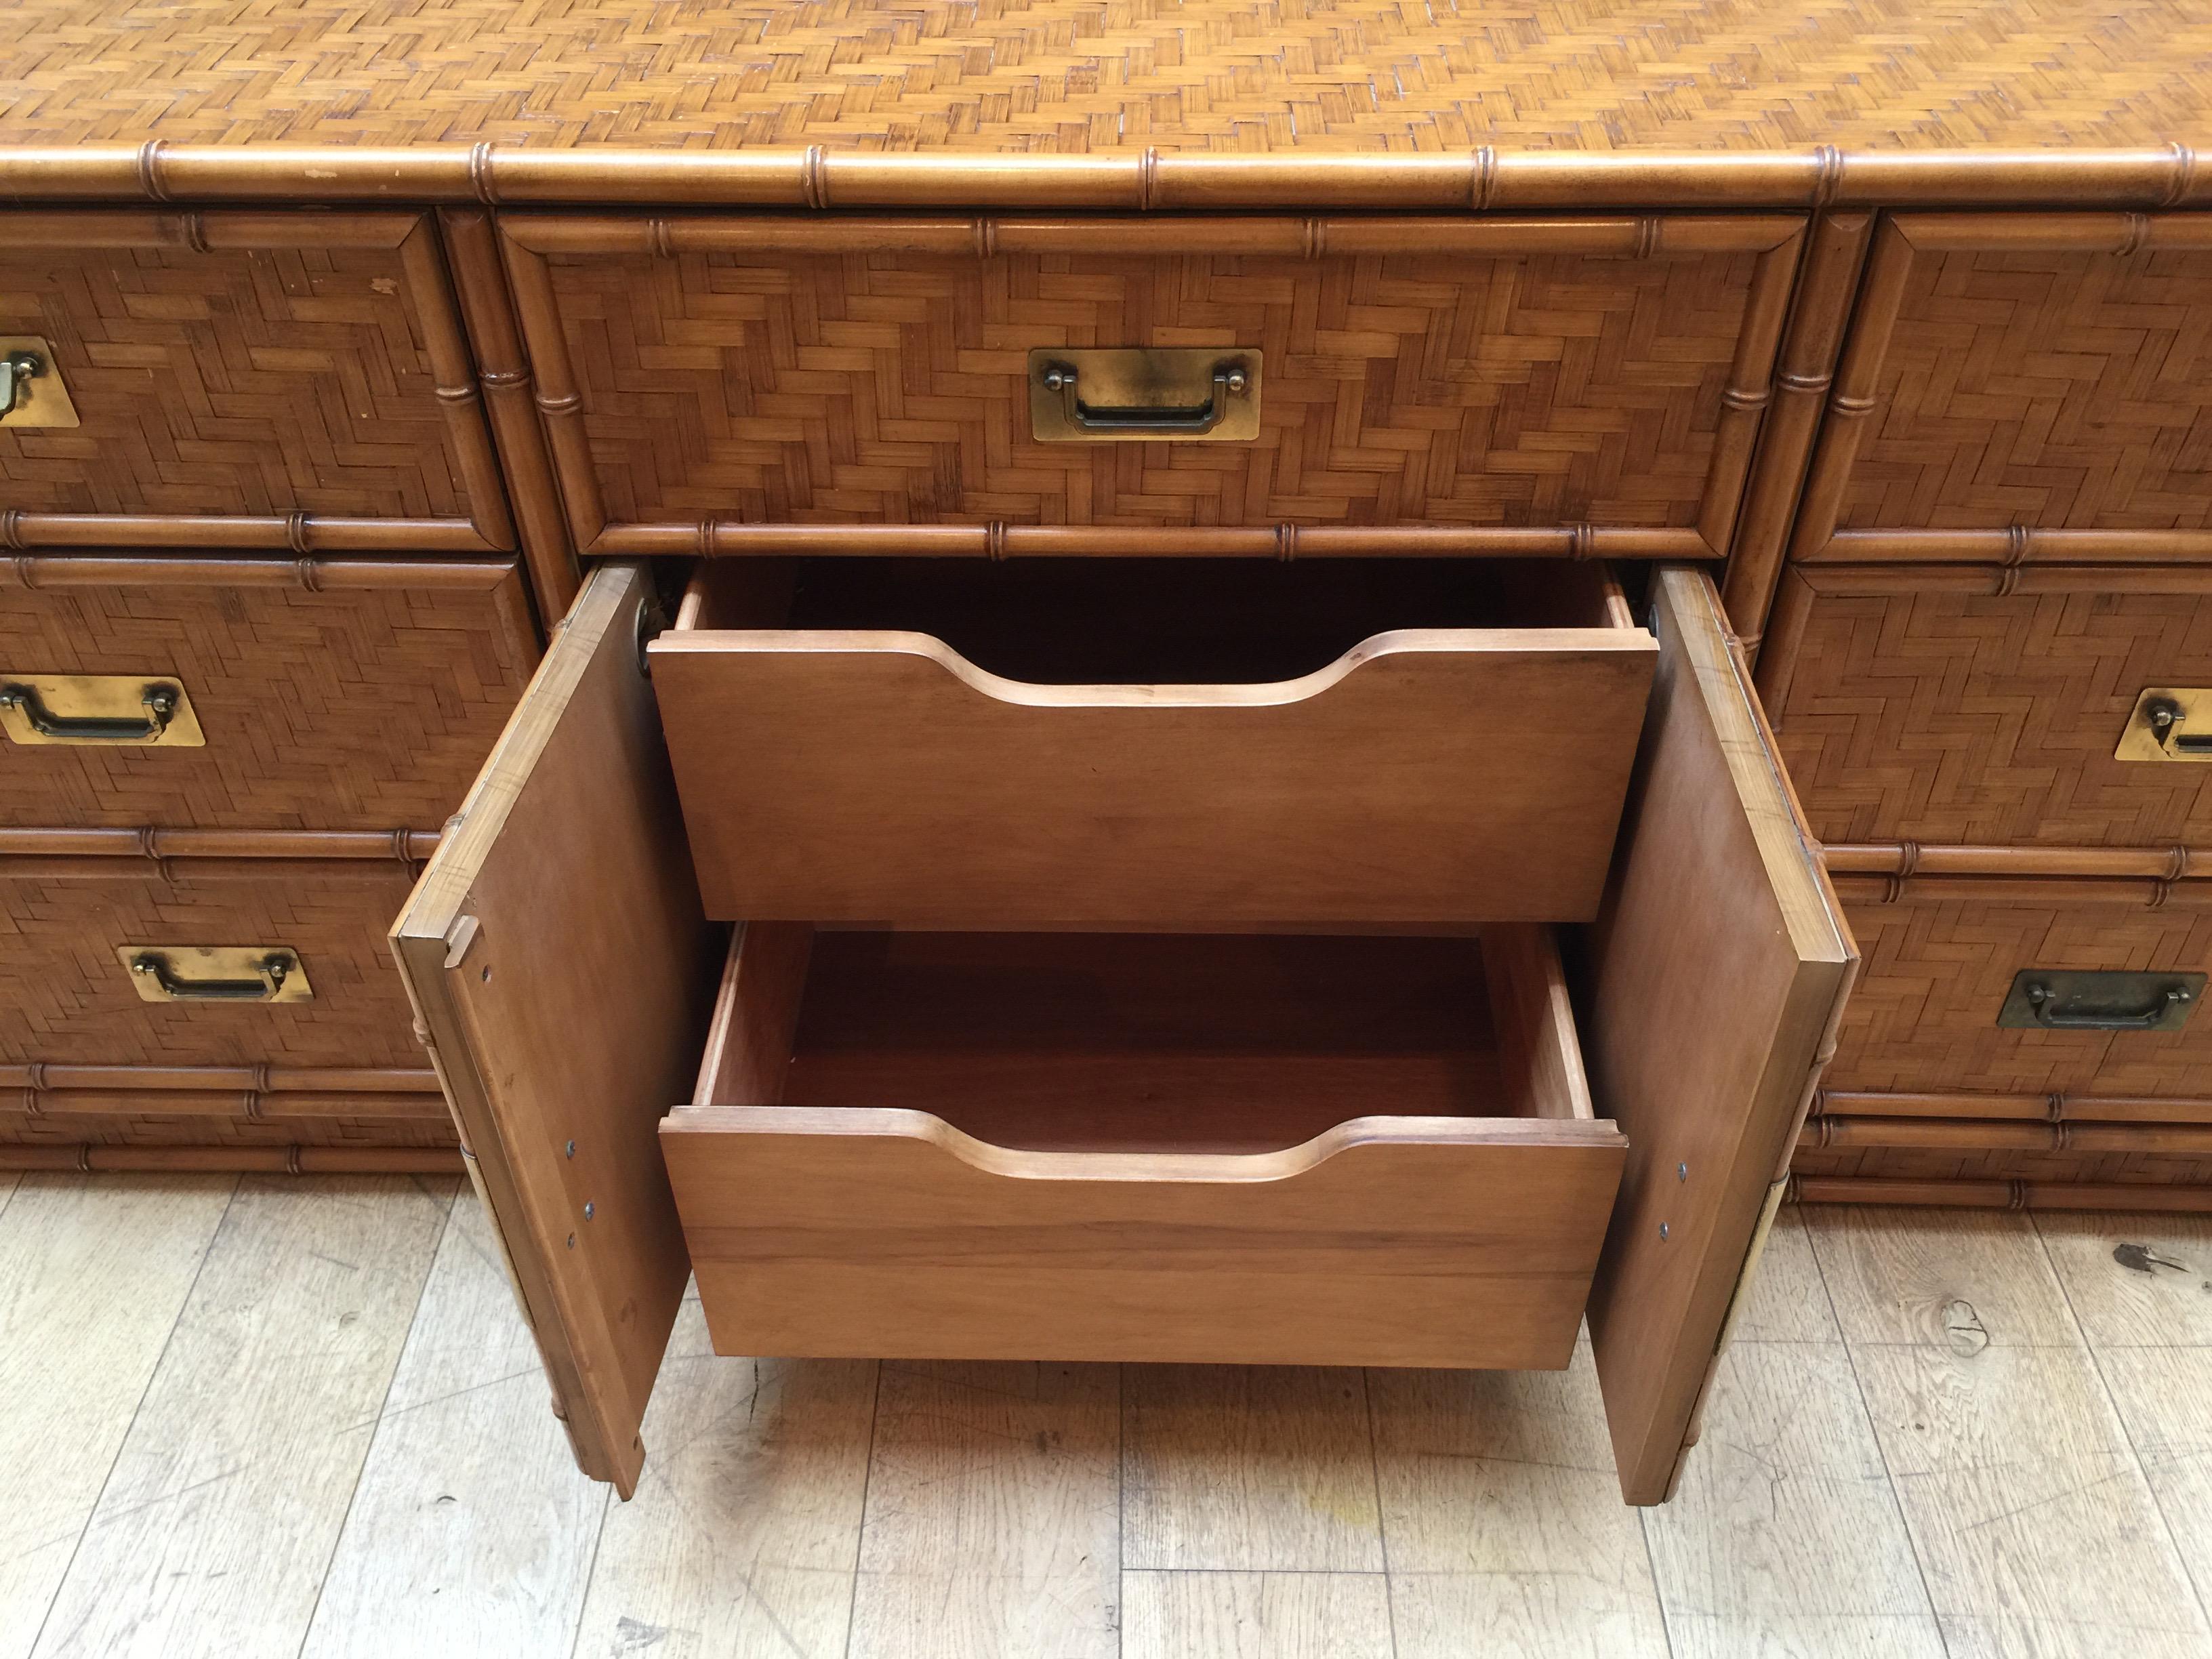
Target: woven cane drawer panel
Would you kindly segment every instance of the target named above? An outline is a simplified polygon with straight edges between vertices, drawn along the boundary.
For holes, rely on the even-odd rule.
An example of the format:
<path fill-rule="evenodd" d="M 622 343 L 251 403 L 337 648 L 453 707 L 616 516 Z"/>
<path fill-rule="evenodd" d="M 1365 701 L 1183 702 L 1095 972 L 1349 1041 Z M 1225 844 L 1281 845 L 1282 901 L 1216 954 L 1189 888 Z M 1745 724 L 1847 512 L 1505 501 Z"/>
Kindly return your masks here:
<path fill-rule="evenodd" d="M 2212 222 L 2199 215 L 2156 216 L 2130 239 L 2124 214 L 1989 219 L 1960 237 L 1939 216 L 1903 220 L 1912 244 L 1897 311 L 1841 505 L 1840 528 L 1999 528 L 2016 525 L 2071 531 L 2204 531 L 2212 522 Z M 1945 246 L 1947 242 L 2007 234 L 2030 244 L 2023 249 Z M 1868 302 L 1857 326 L 1878 325 Z"/>
<path fill-rule="evenodd" d="M 505 509 L 457 313 L 428 220 L 411 213 L 301 215 L 104 211 L 0 215 L 0 335 L 42 337 L 80 421 L 76 427 L 0 425 L 0 505 L 27 514 L 229 516 L 288 514 L 445 521 L 437 546 L 510 545 Z M 142 542 L 152 535 L 123 526 L 113 539 Z"/>
<path fill-rule="evenodd" d="M 0 675 L 172 676 L 184 689 L 206 741 L 202 747 L 0 743 L 0 823 L 350 829 L 439 823 L 456 811 L 532 669 L 537 649 L 521 579 L 513 559 L 449 560 L 411 564 L 343 559 L 30 557 L 14 565 L 33 585 L 14 588 L 0 567 Z"/>
<path fill-rule="evenodd" d="M 2084 575 L 2081 591 L 1991 595 L 1912 589 L 1912 572 L 1896 572 L 1896 592 L 1815 594 L 1776 722 L 1782 750 L 1816 836 L 1832 842 L 1910 839 L 1929 842 L 2139 846 L 2212 842 L 2212 766 L 2118 761 L 2113 753 L 2143 689 L 2156 686 L 2212 686 L 2212 593 L 2098 592 L 2096 574 Z"/>
<path fill-rule="evenodd" d="M 613 524 L 729 520 L 1025 524 L 1594 526 L 1691 531 L 1709 521 L 1723 541 L 1742 483 L 1794 248 L 1610 257 L 1545 251 L 1512 257 L 1376 252 L 1316 258 L 1230 253 L 798 252 L 772 255 L 681 250 L 689 222 L 672 222 L 675 252 L 550 252 L 540 257 L 557 326 L 522 308 L 547 388 L 547 331 L 556 329 L 580 398 L 583 442 L 556 447 L 573 514 L 588 490 Z M 1256 439 L 1233 442 L 1039 442 L 1032 433 L 1026 358 L 1033 348 L 1153 346 L 1260 349 L 1264 367 Z M 595 235 L 594 222 L 565 222 L 556 239 L 520 219 L 509 236 L 572 246 Z M 1747 406 L 1723 408 L 1746 336 Z M 1764 220 L 1737 240 L 1790 238 L 1790 222 Z M 602 241 L 635 241 L 641 234 L 611 220 Z"/>
<path fill-rule="evenodd" d="M 385 933 L 413 883 L 406 863 L 243 859 L 174 860 L 166 878 L 151 860 L 0 858 L 0 1063 L 419 1067 L 422 1060 L 404 989 L 388 954 Z M 122 945 L 286 945 L 297 951 L 313 992 L 312 1000 L 283 1005 L 158 1004 L 142 1001 L 116 951 Z"/>
<path fill-rule="evenodd" d="M 1900 897 L 1885 902 L 1887 878 L 1838 875 L 1835 882 L 1863 960 L 1841 1024 L 1837 1054 L 1822 1079 L 1826 1090 L 2027 1092 L 2138 1096 L 2203 1095 L 2212 1073 L 2212 1020 L 2200 1008 L 2178 1032 L 2083 1032 L 1998 1029 L 1997 1014 L 2021 969 L 2212 971 L 2212 883 L 1905 880 Z"/>

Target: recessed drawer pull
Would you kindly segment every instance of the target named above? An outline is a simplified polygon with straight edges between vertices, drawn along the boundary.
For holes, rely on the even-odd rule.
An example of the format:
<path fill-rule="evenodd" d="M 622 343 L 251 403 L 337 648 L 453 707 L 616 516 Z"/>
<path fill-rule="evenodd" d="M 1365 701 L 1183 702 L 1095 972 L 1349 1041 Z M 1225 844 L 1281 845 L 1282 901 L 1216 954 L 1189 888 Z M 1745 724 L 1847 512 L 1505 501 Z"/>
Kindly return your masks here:
<path fill-rule="evenodd" d="M 2002 1028 L 2086 1031 L 2172 1030 L 2183 1027 L 2206 982 L 2204 973 L 2055 972 L 2028 969 L 2018 975 L 1997 1022 Z"/>
<path fill-rule="evenodd" d="M 80 421 L 58 368 L 48 340 L 36 336 L 0 336 L 0 422 L 13 428 L 76 428 Z"/>
<path fill-rule="evenodd" d="M 1241 441 L 1257 436 L 1260 356 L 1256 351 L 1221 352 L 1201 349 L 1115 349 L 1031 352 L 1029 362 L 1033 433 L 1039 441 L 1090 441 L 1159 439 Z"/>
<path fill-rule="evenodd" d="M 126 945 L 118 951 L 142 1000 L 151 1002 L 281 1003 L 310 1000 L 313 994 L 296 951 L 283 947 L 191 947 L 162 948 Z"/>
<path fill-rule="evenodd" d="M 205 739 L 182 683 L 170 677 L 7 674 L 0 670 L 0 727 L 14 743 L 28 744 L 202 747 Z"/>

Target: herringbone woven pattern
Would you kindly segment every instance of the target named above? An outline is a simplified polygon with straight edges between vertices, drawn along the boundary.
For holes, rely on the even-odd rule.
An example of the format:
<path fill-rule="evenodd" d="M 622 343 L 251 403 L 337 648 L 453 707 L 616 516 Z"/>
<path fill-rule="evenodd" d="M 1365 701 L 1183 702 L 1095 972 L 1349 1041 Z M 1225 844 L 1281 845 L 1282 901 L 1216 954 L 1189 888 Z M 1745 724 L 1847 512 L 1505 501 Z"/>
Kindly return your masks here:
<path fill-rule="evenodd" d="M 184 686 L 208 741 L 201 749 L 0 745 L 0 825 L 375 829 L 441 823 L 457 809 L 534 665 L 518 575 L 511 563 L 486 567 L 507 573 L 476 592 L 437 587 L 313 592 L 301 587 L 148 584 L 137 562 L 129 585 L 0 592 L 0 672 L 175 675 Z"/>
<path fill-rule="evenodd" d="M 2111 902 L 2085 901 L 2070 891 L 2049 902 L 1914 897 L 1909 881 L 1903 896 L 1891 903 L 1857 902 L 1844 883 L 1847 919 L 1863 951 L 1863 964 L 1823 1085 L 1834 1090 L 1974 1091 L 2140 1096 L 2201 1094 L 2212 1073 L 2212 1021 L 2201 1012 L 2176 1033 L 2085 1033 L 1999 1030 L 1996 1018 L 2015 975 L 2023 969 L 2212 970 L 2212 909 L 2179 902 L 2148 908 L 2136 884 L 2122 884 Z"/>
<path fill-rule="evenodd" d="M 2022 524 L 2052 529 L 2202 529 L 2212 524 L 2212 252 L 2172 251 L 2132 253 L 1923 252 L 1915 256 L 1879 383 L 1877 408 L 1851 472 L 1840 520 L 1843 528 L 1973 528 Z"/>
<path fill-rule="evenodd" d="M 1778 721 L 1780 746 L 1816 836 L 1826 842 L 1913 840 L 1934 843 L 2143 846 L 2212 842 L 2212 767 L 2118 762 L 2112 755 L 2142 690 L 2151 685 L 2212 686 L 2212 597 L 2075 592 L 1991 596 L 1911 589 L 1911 571 L 1899 569 L 1894 594 L 1820 594 L 1815 598 Z"/>
<path fill-rule="evenodd" d="M 731 517 L 753 520 L 1212 524 L 1424 521 L 1461 524 L 1691 526 L 1697 519 L 1723 390 L 1743 319 L 1753 256 L 1604 259 L 1565 255 L 1499 259 L 1365 256 L 1304 262 L 1226 257 L 1121 259 L 1062 255 L 960 259 L 885 254 L 761 261 L 691 252 L 673 258 L 556 255 L 550 264 L 604 501 L 615 521 Z M 1025 353 L 1035 345 L 1255 344 L 1265 353 L 1261 438 L 1254 445 L 1040 445 L 1030 438 Z"/>
<path fill-rule="evenodd" d="M 242 515 L 301 513 L 360 517 L 467 518 L 471 511 L 399 252 L 387 248 L 200 250 L 134 248 L 0 251 L 0 332 L 46 337 L 82 422 L 77 428 L 0 428 L 0 504 L 27 512 Z"/>
<path fill-rule="evenodd" d="M 383 144 L 446 140 L 719 147 L 817 143 L 874 149 L 1468 149 L 1481 143 L 1575 148 L 2154 144 L 2203 135 L 2212 15 L 2188 0 L 1540 0 L 1501 8 L 1459 0 L 15 0 L 0 11 L 0 75 L 11 87 L 0 140 L 31 145 L 93 140 Z"/>
<path fill-rule="evenodd" d="M 179 874 L 171 880 L 125 860 L 113 871 L 71 869 L 66 875 L 19 873 L 10 861 L 0 861 L 0 1062 L 61 1064 L 420 1066 L 423 1053 L 413 1039 L 411 1014 L 384 935 L 412 884 L 404 864 L 334 864 L 319 868 L 258 860 L 240 872 Z M 286 945 L 298 951 L 315 994 L 309 1002 L 270 1006 L 156 1005 L 140 1001 L 115 951 L 120 945 Z"/>

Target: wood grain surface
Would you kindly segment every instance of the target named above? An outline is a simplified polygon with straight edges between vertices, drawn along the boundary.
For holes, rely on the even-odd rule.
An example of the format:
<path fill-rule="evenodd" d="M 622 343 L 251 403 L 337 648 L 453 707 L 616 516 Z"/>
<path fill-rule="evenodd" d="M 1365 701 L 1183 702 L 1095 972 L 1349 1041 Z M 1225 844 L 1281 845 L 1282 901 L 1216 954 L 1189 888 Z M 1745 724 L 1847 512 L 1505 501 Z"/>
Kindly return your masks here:
<path fill-rule="evenodd" d="M 630 1493 L 645 1455 L 637 1432 L 685 1283 L 687 1262 L 654 1130 L 660 1114 L 690 1092 L 708 1016 L 720 943 L 700 915 L 638 643 L 647 577 L 635 566 L 608 565 L 594 573 L 391 935 L 406 988 L 425 1029 L 582 1468 Z"/>
<path fill-rule="evenodd" d="M 1412 623 L 1296 666 L 1259 669 L 1255 682 L 1218 683 L 1223 666 L 1177 665 L 1192 683 L 1043 684 L 1003 678 L 929 634 L 869 629 L 672 630 L 650 647 L 657 696 L 707 908 L 715 916 L 948 926 L 1437 922 L 1573 920 L 1595 910 L 1656 648 L 1642 630 L 1602 628 L 1429 629 Z M 1027 655 L 1050 657 L 1059 641 L 1097 656 L 1103 636 L 1075 645 L 1088 617 L 1032 595 Z M 1236 650 L 1259 651 L 1267 631 L 1215 598 L 1227 640 L 1210 651 L 1233 675 Z"/>

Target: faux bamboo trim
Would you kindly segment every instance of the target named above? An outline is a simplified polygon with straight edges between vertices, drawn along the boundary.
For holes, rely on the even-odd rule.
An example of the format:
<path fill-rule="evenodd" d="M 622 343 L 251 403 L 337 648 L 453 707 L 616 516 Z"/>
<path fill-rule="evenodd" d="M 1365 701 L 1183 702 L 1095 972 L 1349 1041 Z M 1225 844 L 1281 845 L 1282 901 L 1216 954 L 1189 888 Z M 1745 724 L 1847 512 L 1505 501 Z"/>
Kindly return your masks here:
<path fill-rule="evenodd" d="M 1304 259 L 1377 254 L 1423 253 L 1504 256 L 1522 253 L 1576 253 L 1644 258 L 1699 252 L 1793 251 L 1804 221 L 1795 216 L 1626 215 L 1590 217 L 1435 216 L 1316 217 L 1139 217 L 812 216 L 768 214 L 738 216 L 652 216 L 525 212 L 501 216 L 501 231 L 513 246 L 537 254 L 647 254 L 665 258 L 699 252 L 755 255 L 904 253 L 978 258 L 1054 253 L 1248 255 Z"/>
<path fill-rule="evenodd" d="M 444 1121 L 449 1115 L 442 1095 L 409 1092 L 388 1094 L 302 1091 L 243 1091 L 229 1094 L 196 1091 L 46 1090 L 24 1092 L 15 1104 L 0 1094 L 0 1133 L 12 1115 L 41 1119 L 92 1116 L 219 1118 L 252 1122 L 288 1119 L 369 1118 L 398 1121 Z"/>
<path fill-rule="evenodd" d="M 1901 842 L 1869 843 L 1828 843 L 1822 851 L 1831 875 L 2063 877 L 2118 879 L 2148 878 L 2172 882 L 2212 878 L 2212 848 L 2173 846 L 2147 848 L 2091 848 L 1954 844 L 1938 845 Z"/>
<path fill-rule="evenodd" d="M 2172 881 L 2161 878 L 2048 874 L 1856 874 L 1835 870 L 1830 877 L 1841 900 L 1866 905 L 1951 899 L 1979 902 L 2021 902 L 2042 905 L 2076 903 L 2112 906 L 2138 903 L 2147 908 L 2212 907 L 2212 880 Z"/>
<path fill-rule="evenodd" d="M 301 1146 L 159 1146 L 98 1144 L 0 1143 L 0 1170 L 95 1172 L 197 1172 L 200 1173 L 456 1175 L 464 1171 L 463 1156 L 457 1148 L 389 1148 Z"/>
<path fill-rule="evenodd" d="M 105 1091 L 112 1092 L 289 1092 L 441 1095 L 434 1072 L 428 1068 L 350 1068 L 291 1066 L 269 1064 L 236 1066 L 160 1066 L 34 1063 L 27 1065 L 0 1065 L 0 1091 Z"/>
<path fill-rule="evenodd" d="M 2085 1210 L 2212 1213 L 2212 1187 L 2146 1183 L 2083 1184 L 2019 1181 L 1949 1181 L 1808 1176 L 1792 1176 L 1788 1197 L 1800 1204 L 1831 1203 L 2013 1210 Z"/>
<path fill-rule="evenodd" d="M 67 201 L 242 202 L 312 200 L 502 204 L 633 201 L 696 206 L 1034 208 L 1152 211 L 1281 208 L 1454 211 L 1577 210 L 1659 201 L 1686 208 L 1998 205 L 2168 208 L 2201 204 L 2212 191 L 2189 147 L 1933 153 L 1847 152 L 1829 145 L 1794 152 L 1602 152 L 1480 149 L 1461 154 L 1233 155 L 1151 150 L 1116 155 L 945 155 L 800 149 L 703 151 L 608 149 L 553 149 L 493 143 L 403 148 L 179 145 L 157 140 L 139 145 L 0 149 L 0 197 L 20 203 Z"/>
<path fill-rule="evenodd" d="M 1757 667 L 1791 520 L 1796 510 L 1875 220 L 1869 212 L 1822 214 L 1814 224 L 1785 337 L 1773 374 L 1773 403 L 1760 434 L 1747 495 L 1735 533 L 1723 598 L 1725 609 Z"/>
<path fill-rule="evenodd" d="M 587 547 L 592 556 L 763 556 L 1127 557 L 1241 557 L 1279 560 L 1328 557 L 1484 557 L 1694 560 L 1721 556 L 1693 528 L 1638 529 L 1579 525 L 1532 528 L 1501 526 L 1306 526 L 1287 524 L 1237 526 L 811 524 L 767 525 L 718 520 L 609 524 Z"/>
<path fill-rule="evenodd" d="M 289 550 L 295 554 L 341 551 L 448 553 L 489 553 L 512 550 L 492 542 L 467 519 L 362 519 L 296 513 L 281 515 L 64 514 L 0 509 L 0 550 L 21 551 L 40 548 L 160 547 Z"/>
<path fill-rule="evenodd" d="M 2212 1098 L 2192 1097 L 2095 1097 L 2063 1094 L 1822 1091 L 1816 1102 L 1816 1115 L 1836 1119 L 1906 1119 L 1978 1120 L 2043 1123 L 2093 1123 L 2136 1126 L 2173 1124 L 2212 1127 Z"/>
<path fill-rule="evenodd" d="M 1975 565 L 2004 569 L 2038 565 L 2131 565 L 2191 564 L 2212 561 L 2212 530 L 2075 530 L 2015 526 L 1987 530 L 1839 530 L 1801 558 L 1810 580 L 1820 580 L 1815 573 L 1834 566 L 1893 565 L 1917 568 L 1929 565 Z"/>
<path fill-rule="evenodd" d="M 490 215 L 481 209 L 441 209 L 439 222 L 459 302 L 477 355 L 476 369 L 515 515 L 518 534 L 530 572 L 540 617 L 549 625 L 565 614 L 581 583 L 578 562 L 562 510 L 559 491 L 536 411 L 533 382 Z"/>
<path fill-rule="evenodd" d="M 442 832 L 399 830 L 391 831 L 40 828 L 0 828 L 0 860 L 145 860 L 155 863 L 276 860 L 318 863 L 397 862 L 418 866 L 435 851 Z"/>
<path fill-rule="evenodd" d="M 273 557 L 247 555 L 142 554 L 128 548 L 94 552 L 23 554 L 0 559 L 0 584 L 40 590 L 76 586 L 143 586 L 296 587 L 310 592 L 416 589 L 463 592 L 495 592 L 516 574 L 514 557 L 384 560 L 355 556 Z"/>
<path fill-rule="evenodd" d="M 1796 1144 L 1800 1150 L 1863 1149 L 1929 1150 L 1968 1152 L 2002 1152 L 2198 1155 L 2212 1153 L 2212 1125 L 2158 1123 L 2087 1123 L 1971 1119 L 1848 1117 L 1818 1115 L 1808 1118 Z"/>

